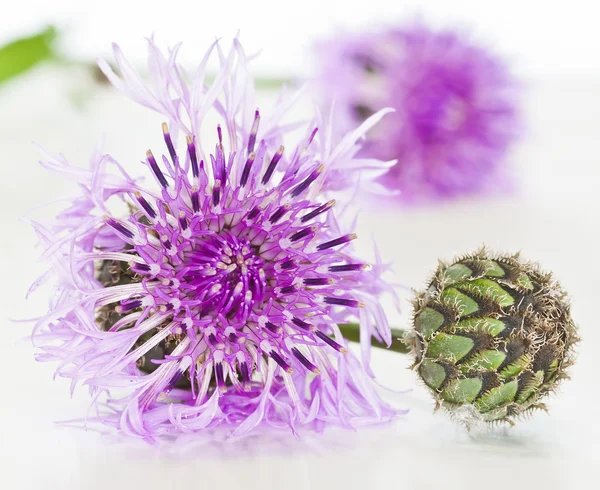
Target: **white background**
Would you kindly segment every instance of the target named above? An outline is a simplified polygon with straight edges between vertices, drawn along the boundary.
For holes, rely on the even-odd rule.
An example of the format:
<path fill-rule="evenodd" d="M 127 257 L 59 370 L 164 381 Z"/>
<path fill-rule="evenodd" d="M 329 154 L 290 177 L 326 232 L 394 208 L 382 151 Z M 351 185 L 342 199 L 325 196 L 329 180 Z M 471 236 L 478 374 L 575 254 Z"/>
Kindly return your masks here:
<path fill-rule="evenodd" d="M 387 22 L 420 14 L 440 25 L 453 21 L 472 28 L 477 37 L 510 58 L 526 84 L 525 110 L 528 130 L 511 159 L 521 184 L 516 196 L 483 201 L 465 200 L 444 205 L 399 210 L 383 206 L 365 211 L 358 231 L 368 252 L 368 237 L 375 236 L 385 258 L 396 261 L 397 281 L 420 288 L 439 257 L 448 258 L 486 243 L 495 249 L 521 252 L 554 272 L 573 297 L 573 314 L 584 338 L 571 379 L 549 403 L 550 414 L 539 413 L 515 427 L 471 436 L 440 413 L 433 415 L 431 399 L 399 357 L 380 351 L 373 358 L 379 381 L 396 389 L 415 388 L 409 395 L 387 395 L 391 402 L 412 411 L 390 425 L 354 432 L 332 432 L 300 441 L 251 439 L 242 444 L 199 447 L 183 455 L 130 443 L 119 443 L 95 433 L 56 427 L 53 422 L 83 415 L 89 401 L 83 391 L 70 400 L 65 380 L 52 381 L 53 366 L 34 363 L 30 343 L 25 340 L 29 326 L 8 321 L 45 311 L 43 293 L 25 303 L 24 292 L 43 267 L 35 262 L 34 234 L 17 220 L 30 207 L 72 192 L 68 185 L 48 176 L 36 163 L 39 158 L 32 139 L 82 165 L 101 136 L 106 135 L 105 149 L 127 164 L 135 164 L 148 146 L 158 145 L 161 121 L 108 88 L 95 86 L 85 73 L 44 67 L 0 89 L 0 185 L 2 337 L 0 419 L 0 482 L 8 489 L 229 488 L 398 488 L 575 489 L 598 488 L 600 457 L 599 391 L 597 354 L 600 343 L 598 316 L 600 212 L 600 167 L 598 134 L 600 126 L 600 36 L 593 2 L 473 1 L 388 2 L 381 0 L 357 3 L 307 0 L 303 2 L 143 2 L 51 2 L 4 2 L 0 25 L 0 40 L 50 22 L 69 28 L 64 50 L 85 60 L 108 52 L 111 40 L 119 41 L 135 59 L 144 60 L 143 36 L 153 32 L 168 44 L 184 40 L 184 60 L 195 60 L 214 36 L 231 37 L 239 27 L 248 51 L 265 48 L 255 67 L 259 74 L 288 76 L 310 72 L 310 45 L 317 36 L 383 19 Z M 402 316 L 391 314 L 395 324 L 406 327 L 410 313 L 406 308 Z"/>
<path fill-rule="evenodd" d="M 54 24 L 68 31 L 64 48 L 70 53 L 85 57 L 109 52 L 110 42 L 114 40 L 127 47 L 138 46 L 138 60 L 143 58 L 140 39 L 153 33 L 168 43 L 185 42 L 187 59 L 194 60 L 215 37 L 232 37 L 239 28 L 249 50 L 264 49 L 264 55 L 257 61 L 257 70 L 262 73 L 285 74 L 309 71 L 311 42 L 318 36 L 327 36 L 340 30 L 389 24 L 421 15 L 431 23 L 438 25 L 459 25 L 471 30 L 477 38 L 513 59 L 519 70 L 527 74 L 574 75 L 600 75 L 598 57 L 600 46 L 597 4 L 594 0 L 506 0 L 497 2 L 472 0 L 408 0 L 404 1 L 374 0 L 360 2 L 349 0 L 320 0 L 190 1 L 156 1 L 106 0 L 97 2 L 70 0 L 24 0 L 3 3 L 0 19 L 0 41 L 22 34 L 23 30 L 34 30 L 45 24 Z"/>

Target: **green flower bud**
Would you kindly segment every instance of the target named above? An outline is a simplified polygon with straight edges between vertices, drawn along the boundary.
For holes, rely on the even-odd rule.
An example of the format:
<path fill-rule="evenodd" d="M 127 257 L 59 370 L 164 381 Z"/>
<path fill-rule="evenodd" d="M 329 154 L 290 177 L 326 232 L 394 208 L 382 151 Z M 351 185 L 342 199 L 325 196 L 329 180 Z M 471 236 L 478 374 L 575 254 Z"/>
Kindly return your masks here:
<path fill-rule="evenodd" d="M 531 410 L 545 408 L 540 400 L 554 389 L 559 381 L 566 377 L 565 370 L 573 361 L 573 346 L 578 340 L 576 326 L 572 320 L 566 294 L 550 274 L 542 272 L 536 264 L 523 262 L 518 255 L 492 255 L 483 249 L 476 253 L 461 258 L 450 265 L 441 263 L 427 289 L 417 294 L 414 303 L 414 329 L 408 336 L 415 356 L 414 366 L 427 387 L 434 393 L 438 407 L 443 407 L 469 427 L 474 423 L 502 421 L 512 424 L 515 418 Z"/>

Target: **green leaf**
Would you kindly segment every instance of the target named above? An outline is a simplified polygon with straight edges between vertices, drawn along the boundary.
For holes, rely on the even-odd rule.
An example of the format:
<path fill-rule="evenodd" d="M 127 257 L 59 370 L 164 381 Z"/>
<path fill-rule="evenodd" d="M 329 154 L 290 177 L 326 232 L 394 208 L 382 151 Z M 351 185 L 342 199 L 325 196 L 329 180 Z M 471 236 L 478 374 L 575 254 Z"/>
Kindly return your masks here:
<path fill-rule="evenodd" d="M 57 59 L 53 49 L 53 41 L 57 38 L 57 33 L 55 28 L 51 26 L 34 35 L 16 40 L 9 43 L 0 48 L 0 84 L 27 71 L 39 63 L 46 60 Z"/>

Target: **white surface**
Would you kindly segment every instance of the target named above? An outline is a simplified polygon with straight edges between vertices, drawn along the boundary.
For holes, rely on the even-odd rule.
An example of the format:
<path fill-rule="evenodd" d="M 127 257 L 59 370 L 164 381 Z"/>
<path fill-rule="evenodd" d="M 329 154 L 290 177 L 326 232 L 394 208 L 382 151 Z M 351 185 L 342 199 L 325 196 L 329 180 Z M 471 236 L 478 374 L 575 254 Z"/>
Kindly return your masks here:
<path fill-rule="evenodd" d="M 450 258 L 456 253 L 472 250 L 484 242 L 497 249 L 519 250 L 555 272 L 573 296 L 573 315 L 581 327 L 580 357 L 560 395 L 549 402 L 550 414 L 539 413 L 514 428 L 471 437 L 442 414 L 432 414 L 432 402 L 402 358 L 386 352 L 374 353 L 374 368 L 381 382 L 396 389 L 415 388 L 409 395 L 388 395 L 391 402 L 411 410 L 410 414 L 384 426 L 353 432 L 334 431 L 299 442 L 287 437 L 267 444 L 263 439 L 250 439 L 242 446 L 200 447 L 184 456 L 162 453 L 141 444 L 116 443 L 95 433 L 57 427 L 53 421 L 82 416 L 88 404 L 87 394 L 82 390 L 70 401 L 65 380 L 52 381 L 53 365 L 35 363 L 31 345 L 24 339 L 30 326 L 8 322 L 8 318 L 28 317 L 45 310 L 45 296 L 37 295 L 28 303 L 23 299 L 26 289 L 43 267 L 35 263 L 34 236 L 27 226 L 16 222 L 26 208 L 69 193 L 69 186 L 51 177 L 35 164 L 40 156 L 31 144 L 32 138 L 51 150 L 62 151 L 73 161 L 84 163 L 102 132 L 106 133 L 106 150 L 128 165 L 135 165 L 148 146 L 159 147 L 160 120 L 105 88 L 96 93 L 84 110 L 77 109 L 66 100 L 81 80 L 72 75 L 62 77 L 45 68 L 0 91 L 0 147 L 3 161 L 0 170 L 1 255 L 3 279 L 0 283 L 3 318 L 2 354 L 0 360 L 3 387 L 0 408 L 0 460 L 2 489 L 152 489 L 179 488 L 244 489 L 373 488 L 440 489 L 598 488 L 600 457 L 598 358 L 600 339 L 597 311 L 598 300 L 600 217 L 600 175 L 597 135 L 600 112 L 600 81 L 564 81 L 540 80 L 530 91 L 526 107 L 531 131 L 514 156 L 523 183 L 519 196 L 491 201 L 472 201 L 399 211 L 379 209 L 364 214 L 359 231 L 366 251 L 370 234 L 375 235 L 385 258 L 395 260 L 399 281 L 420 288 L 439 257 Z M 393 319 L 401 326 L 407 323 L 408 313 Z"/>

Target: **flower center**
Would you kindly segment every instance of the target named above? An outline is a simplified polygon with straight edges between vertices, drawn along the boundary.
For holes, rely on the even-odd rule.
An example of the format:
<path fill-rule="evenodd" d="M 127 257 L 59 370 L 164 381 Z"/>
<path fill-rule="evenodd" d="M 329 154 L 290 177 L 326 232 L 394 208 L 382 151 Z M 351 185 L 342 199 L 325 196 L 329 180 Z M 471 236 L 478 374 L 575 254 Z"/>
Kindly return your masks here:
<path fill-rule="evenodd" d="M 413 124 L 418 136 L 423 142 L 431 144 L 443 143 L 450 138 L 455 138 L 454 133 L 461 131 L 466 121 L 468 108 L 465 99 L 465 95 L 461 89 L 446 81 L 442 81 L 441 77 L 434 74 L 429 74 L 429 79 L 422 82 L 412 95 L 407 105 L 412 115 Z"/>
<path fill-rule="evenodd" d="M 283 146 L 269 159 L 265 158 L 265 143 L 261 142 L 255 154 L 255 136 L 259 118 L 257 111 L 247 147 L 248 154 L 241 172 L 230 173 L 235 156 L 225 157 L 220 126 L 217 131 L 219 139 L 209 179 L 203 160 L 198 161 L 193 141 L 188 140 L 188 152 L 192 175 L 191 182 L 174 149 L 166 125 L 162 128 L 173 165 L 164 157 L 165 175 L 151 151 L 147 151 L 147 163 L 162 188 L 161 196 L 148 199 L 139 191 L 132 192 L 133 212 L 124 220 L 105 215 L 105 222 L 125 244 L 122 251 L 103 254 L 105 260 L 127 261 L 125 270 L 103 263 L 97 277 L 104 286 L 117 286 L 106 292 L 97 316 L 102 329 L 116 331 L 132 328 L 131 336 L 141 333 L 127 354 L 141 372 L 146 373 L 162 370 L 151 393 L 168 393 L 174 386 L 191 387 L 193 396 L 202 401 L 213 379 L 220 392 L 227 392 L 229 383 L 244 391 L 249 389 L 255 372 L 268 357 L 287 374 L 293 373 L 293 362 L 314 374 L 320 374 L 321 354 L 308 354 L 309 345 L 346 353 L 334 323 L 347 318 L 340 308 L 361 308 L 365 305 L 351 294 L 354 272 L 364 271 L 364 264 L 344 263 L 349 257 L 338 249 L 356 238 L 355 234 L 338 235 L 331 232 L 329 222 L 317 219 L 332 208 L 334 200 L 314 205 L 303 195 L 324 171 L 324 165 L 315 162 L 304 171 L 292 160 L 280 183 L 270 188 L 266 186 L 283 154 Z"/>
<path fill-rule="evenodd" d="M 177 275 L 182 278 L 180 289 L 185 295 L 190 307 L 201 307 L 203 314 L 209 314 L 216 311 L 229 319 L 235 319 L 242 322 L 246 320 L 254 304 L 261 303 L 264 297 L 267 283 L 264 268 L 264 260 L 257 254 L 247 238 L 239 238 L 225 230 L 218 234 L 211 234 L 196 240 L 191 250 L 185 253 L 183 262 L 177 269 Z"/>

